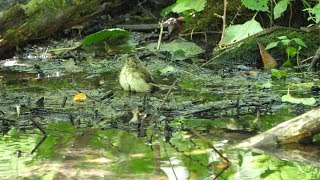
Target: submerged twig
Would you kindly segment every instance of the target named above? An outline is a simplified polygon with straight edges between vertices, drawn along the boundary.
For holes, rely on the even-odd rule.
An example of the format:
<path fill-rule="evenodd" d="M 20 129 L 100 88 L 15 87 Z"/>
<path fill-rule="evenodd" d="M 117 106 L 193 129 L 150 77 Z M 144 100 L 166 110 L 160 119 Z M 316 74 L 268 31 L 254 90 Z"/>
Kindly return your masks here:
<path fill-rule="evenodd" d="M 30 119 L 35 127 L 36 127 L 41 131 L 44 136 L 47 136 L 47 134 L 43 127 L 42 128 L 41 124 L 39 124 L 35 119 L 34 121 L 34 117 L 31 117 Z"/>
<path fill-rule="evenodd" d="M 67 96 L 65 96 L 61 105 L 62 108 L 64 108 L 66 104 L 67 98 Z"/>
<path fill-rule="evenodd" d="M 44 135 L 40 141 L 41 142 L 37 143 L 37 145 L 35 147 L 31 152 L 32 155 L 41 145 L 46 139 L 47 137 L 47 135 Z"/>
<path fill-rule="evenodd" d="M 231 162 L 225 157 L 206 139 L 199 133 L 193 129 L 191 129 L 192 133 L 194 134 L 204 141 L 209 147 L 215 151 L 215 153 L 216 153 L 227 162 L 227 166 L 222 169 L 223 170 L 219 172 L 214 179 L 216 179 L 227 169 L 231 166 Z"/>
<path fill-rule="evenodd" d="M 203 166 L 204 167 L 208 170 L 213 172 L 213 170 L 211 169 L 206 165 L 198 160 L 187 154 L 183 151 L 181 150 L 176 146 L 169 141 L 168 144 L 179 153 L 180 153 L 184 156 L 193 161 L 199 163 L 199 165 Z"/>
<path fill-rule="evenodd" d="M 176 180 L 178 180 L 178 178 L 174 169 L 171 161 L 166 148 L 165 143 L 163 144 L 165 153 L 168 158 L 169 163 L 171 168 Z"/>
<path fill-rule="evenodd" d="M 47 138 L 47 134 L 43 127 L 42 126 L 42 125 L 37 122 L 34 118 L 35 117 L 31 117 L 30 119 L 35 127 L 36 127 L 42 132 L 43 136 L 43 138 L 41 140 L 31 152 L 32 155 L 41 145 L 45 140 Z"/>
<path fill-rule="evenodd" d="M 144 11 L 148 14 L 154 19 L 157 19 L 157 17 L 148 10 L 143 7 L 141 2 L 139 0 L 138 2 L 138 6 Z"/>
<path fill-rule="evenodd" d="M 158 111 L 161 110 L 164 104 L 168 97 L 171 92 L 171 91 L 178 80 L 175 80 L 173 84 L 172 84 L 165 97 L 163 101 L 160 105 L 158 109 Z"/>

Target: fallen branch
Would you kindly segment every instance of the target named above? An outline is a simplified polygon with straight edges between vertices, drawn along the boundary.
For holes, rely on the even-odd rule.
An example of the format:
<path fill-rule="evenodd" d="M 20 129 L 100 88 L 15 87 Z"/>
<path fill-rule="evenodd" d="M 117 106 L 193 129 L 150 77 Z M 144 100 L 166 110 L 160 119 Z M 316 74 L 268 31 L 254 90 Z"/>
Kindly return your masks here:
<path fill-rule="evenodd" d="M 260 147 L 273 145 L 273 146 L 277 145 L 294 143 L 305 142 L 309 142 L 314 135 L 320 134 L 320 109 L 315 109 L 306 113 L 287 121 L 286 121 L 267 131 L 245 140 L 234 147 L 234 148 L 249 149 L 255 147 Z"/>
<path fill-rule="evenodd" d="M 0 16 L 0 57 L 5 58 L 9 51 L 33 40 L 41 39 L 49 37 L 55 32 L 81 24 L 96 17 L 100 13 L 104 11 L 108 11 L 116 13 L 115 9 L 129 1 L 127 0 L 83 0 L 60 3 L 60 1 L 47 1 L 43 0 L 36 3 L 36 4 L 32 1 L 25 5 L 16 5 L 4 12 Z"/>

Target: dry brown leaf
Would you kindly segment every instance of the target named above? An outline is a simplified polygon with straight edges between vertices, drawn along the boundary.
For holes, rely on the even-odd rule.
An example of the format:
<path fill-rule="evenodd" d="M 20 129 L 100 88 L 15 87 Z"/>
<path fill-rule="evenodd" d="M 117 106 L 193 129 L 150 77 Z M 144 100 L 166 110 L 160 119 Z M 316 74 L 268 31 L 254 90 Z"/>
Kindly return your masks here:
<path fill-rule="evenodd" d="M 248 75 L 256 77 L 258 73 L 259 72 L 250 70 L 248 71 L 244 71 L 243 73 L 244 75 Z"/>
<path fill-rule="evenodd" d="M 272 69 L 276 67 L 277 66 L 277 62 L 275 60 L 271 55 L 261 43 L 257 42 L 257 43 L 259 47 L 260 52 L 262 60 L 263 66 L 266 69 Z"/>

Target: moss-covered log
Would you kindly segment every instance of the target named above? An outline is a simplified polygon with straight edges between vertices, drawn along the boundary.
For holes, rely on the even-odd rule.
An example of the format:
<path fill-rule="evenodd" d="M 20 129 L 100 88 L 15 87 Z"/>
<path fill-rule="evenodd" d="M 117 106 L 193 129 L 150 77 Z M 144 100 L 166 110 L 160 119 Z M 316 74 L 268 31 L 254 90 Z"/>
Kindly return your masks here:
<path fill-rule="evenodd" d="M 285 36 L 289 39 L 295 38 L 299 38 L 303 40 L 308 47 L 307 48 L 301 47 L 299 58 L 304 59 L 313 56 L 315 52 L 320 45 L 319 38 L 319 34 L 315 32 L 304 32 L 297 29 L 297 31 L 291 30 L 287 30 L 283 29 L 276 29 L 269 33 L 256 37 L 252 37 L 245 40 L 239 45 L 224 49 L 213 52 L 213 56 L 208 64 L 209 67 L 218 68 L 231 66 L 236 65 L 247 65 L 257 67 L 261 67 L 261 57 L 259 49 L 257 42 L 259 42 L 265 46 L 272 42 L 279 41 L 278 37 Z M 280 43 L 279 43 L 277 47 L 268 50 L 271 55 L 276 59 L 279 65 L 286 61 L 287 57 L 286 51 L 286 47 Z M 292 63 L 295 63 L 297 60 L 293 59 Z M 297 48 L 296 44 L 292 45 Z"/>
<path fill-rule="evenodd" d="M 116 9 L 121 10 L 120 6 L 130 1 L 128 0 L 79 0 L 75 1 L 61 0 L 33 0 L 25 5 L 16 5 L 4 12 L 0 18 L 0 59 L 5 57 L 5 54 L 12 49 L 33 40 L 45 38 L 51 36 L 55 32 L 75 25 L 80 24 L 93 18 L 102 11 L 117 13 Z"/>
<path fill-rule="evenodd" d="M 285 145 L 280 148 L 272 147 L 259 147 L 250 149 L 250 151 L 255 152 L 261 154 L 265 154 L 276 157 L 279 159 L 287 161 L 299 162 L 299 163 L 312 165 L 314 167 L 320 167 L 320 163 L 319 159 L 320 151 L 318 145 L 314 145 L 296 144 L 287 144 L 289 145 Z"/>

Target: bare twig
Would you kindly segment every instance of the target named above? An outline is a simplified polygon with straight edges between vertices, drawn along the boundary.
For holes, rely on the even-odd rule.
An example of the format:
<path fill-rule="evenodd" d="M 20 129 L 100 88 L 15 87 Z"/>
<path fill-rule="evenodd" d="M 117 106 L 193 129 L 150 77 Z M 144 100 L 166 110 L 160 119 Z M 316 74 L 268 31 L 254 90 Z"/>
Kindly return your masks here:
<path fill-rule="evenodd" d="M 163 33 L 163 21 L 161 21 L 160 24 L 160 32 L 158 41 L 157 50 L 158 52 L 160 49 L 160 47 Z"/>
<path fill-rule="evenodd" d="M 226 167 L 222 169 L 222 171 L 217 174 L 214 179 L 216 179 L 227 169 L 231 166 L 231 162 L 218 151 L 210 142 L 207 142 L 209 141 L 205 138 L 203 136 L 193 129 L 191 129 L 192 133 L 199 137 L 201 139 L 212 149 L 224 160 L 225 160 L 226 163 L 227 161 L 227 165 Z"/>
<path fill-rule="evenodd" d="M 144 11 L 148 14 L 154 19 L 157 19 L 155 15 L 154 15 L 149 11 L 143 7 L 141 2 L 139 0 L 138 2 L 138 6 Z"/>
<path fill-rule="evenodd" d="M 223 21 L 223 25 L 222 32 L 221 41 L 223 39 L 225 35 L 226 23 L 226 14 L 227 4 L 228 4 L 227 0 L 224 0 L 224 11 L 222 19 Z"/>
<path fill-rule="evenodd" d="M 30 119 L 35 127 L 36 127 L 41 131 L 44 136 L 47 136 L 47 134 L 43 127 L 42 128 L 41 124 L 39 124 L 35 119 L 34 121 L 34 117 L 31 117 Z"/>
<path fill-rule="evenodd" d="M 231 24 L 233 24 L 236 18 L 241 15 L 242 3 L 238 8 L 237 6 L 237 11 L 232 20 L 231 19 Z"/>
<path fill-rule="evenodd" d="M 225 34 L 225 30 L 227 25 L 226 24 L 226 15 L 227 11 L 226 13 L 227 8 L 227 4 L 228 4 L 227 0 L 224 0 L 224 8 L 223 15 L 221 15 L 214 13 L 214 15 L 222 19 L 223 23 L 222 29 L 222 33 L 220 43 L 223 38 L 224 38 Z"/>
<path fill-rule="evenodd" d="M 165 153 L 168 158 L 169 163 L 172 171 L 174 175 L 176 180 L 178 180 L 178 178 L 175 171 L 171 161 L 169 155 L 167 151 L 167 149 L 165 145 L 165 143 L 163 143 L 163 145 Z"/>
<path fill-rule="evenodd" d="M 190 35 L 191 41 L 193 39 L 194 29 L 195 28 L 193 28 Z"/>
<path fill-rule="evenodd" d="M 46 139 L 47 137 L 47 135 L 44 135 L 40 141 L 39 141 L 35 147 L 31 152 L 32 155 L 41 145 Z"/>
<path fill-rule="evenodd" d="M 291 27 L 291 23 L 293 15 L 292 5 L 290 2 L 290 12 L 289 21 L 289 25 L 287 26 Z"/>
<path fill-rule="evenodd" d="M 217 34 L 221 34 L 221 32 L 217 31 L 209 31 L 203 32 L 199 31 L 201 32 L 195 32 L 189 33 L 179 34 L 179 36 L 190 36 L 188 35 L 192 36 L 190 35 L 203 34 L 212 34 L 216 33 Z"/>
<path fill-rule="evenodd" d="M 160 105 L 158 109 L 158 111 L 161 110 L 168 97 L 171 92 L 171 91 L 178 80 L 175 80 L 174 82 L 168 91 L 163 101 Z"/>

